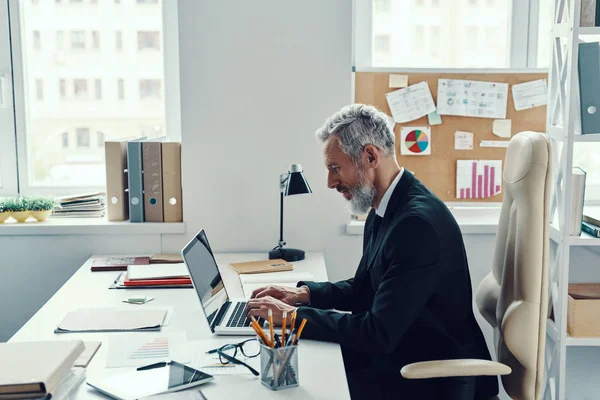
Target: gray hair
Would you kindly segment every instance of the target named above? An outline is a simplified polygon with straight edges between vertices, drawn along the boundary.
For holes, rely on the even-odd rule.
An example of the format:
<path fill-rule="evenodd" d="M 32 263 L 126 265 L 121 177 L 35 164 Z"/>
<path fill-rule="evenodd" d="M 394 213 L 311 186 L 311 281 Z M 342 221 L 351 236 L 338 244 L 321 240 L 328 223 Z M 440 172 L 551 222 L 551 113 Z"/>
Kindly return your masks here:
<path fill-rule="evenodd" d="M 360 155 L 364 147 L 369 144 L 373 145 L 382 151 L 387 156 L 393 155 L 395 148 L 395 138 L 393 130 L 394 124 L 390 117 L 373 106 L 361 104 L 352 104 L 344 107 L 339 111 L 330 117 L 323 126 L 316 133 L 317 139 L 323 143 L 333 136 L 338 137 L 341 150 L 351 158 L 356 165 L 360 160 Z"/>

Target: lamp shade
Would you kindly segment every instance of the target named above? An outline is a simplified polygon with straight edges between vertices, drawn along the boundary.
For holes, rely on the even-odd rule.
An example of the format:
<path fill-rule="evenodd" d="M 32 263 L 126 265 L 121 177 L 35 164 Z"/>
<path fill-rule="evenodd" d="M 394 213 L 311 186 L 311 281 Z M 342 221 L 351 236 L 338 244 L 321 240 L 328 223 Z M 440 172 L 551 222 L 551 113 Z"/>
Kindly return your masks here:
<path fill-rule="evenodd" d="M 284 194 L 287 196 L 301 194 L 313 193 L 309 185 L 304 176 L 302 166 L 299 164 L 292 164 L 289 169 L 290 174 L 287 183 Z"/>

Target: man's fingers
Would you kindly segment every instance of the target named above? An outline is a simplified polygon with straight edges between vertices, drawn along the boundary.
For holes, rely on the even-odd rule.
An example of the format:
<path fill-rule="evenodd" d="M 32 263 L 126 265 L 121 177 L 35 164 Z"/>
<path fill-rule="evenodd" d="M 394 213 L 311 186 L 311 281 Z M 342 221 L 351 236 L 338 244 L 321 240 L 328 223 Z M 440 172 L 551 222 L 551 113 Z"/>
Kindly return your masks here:
<path fill-rule="evenodd" d="M 252 308 L 248 310 L 247 317 L 251 316 L 258 317 L 265 319 L 269 318 L 268 317 L 268 308 L 264 307 L 259 307 L 261 308 Z"/>
<path fill-rule="evenodd" d="M 279 289 L 275 286 L 269 286 L 261 288 L 260 288 L 253 291 L 252 298 L 260 298 L 268 296 L 276 297 L 280 293 Z"/>

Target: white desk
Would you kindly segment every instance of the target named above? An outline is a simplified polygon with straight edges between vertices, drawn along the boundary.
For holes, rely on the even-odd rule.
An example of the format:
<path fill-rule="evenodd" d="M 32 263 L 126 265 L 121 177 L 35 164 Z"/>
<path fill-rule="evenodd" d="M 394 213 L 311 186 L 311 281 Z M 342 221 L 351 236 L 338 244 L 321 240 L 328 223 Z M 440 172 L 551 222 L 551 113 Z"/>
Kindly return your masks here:
<path fill-rule="evenodd" d="M 81 308 L 129 306 L 121 301 L 132 294 L 154 296 L 155 300 L 142 306 L 134 305 L 130 307 L 175 307 L 169 326 L 163 327 L 163 332 L 186 331 L 188 340 L 211 339 L 217 345 L 241 341 L 243 337 L 217 337 L 211 334 L 194 289 L 155 289 L 107 290 L 119 272 L 91 272 L 89 259 L 46 304 L 11 338 L 11 342 L 79 339 L 91 341 L 96 340 L 104 343 L 87 368 L 87 376 L 117 373 L 120 369 L 105 369 L 108 338 L 109 334 L 53 334 L 54 329 L 69 310 Z M 249 375 L 227 376 L 216 376 L 214 382 L 201 386 L 208 400 L 223 399 L 350 399 L 340 347 L 336 344 L 301 340 L 299 351 L 299 387 L 276 392 L 268 389 L 260 383 L 260 378 Z M 265 259 L 265 254 L 217 254 L 216 259 L 219 264 L 222 277 L 231 297 L 243 297 L 242 287 L 235 271 L 229 267 L 228 263 Z M 309 253 L 303 262 L 294 262 L 294 272 L 309 272 L 319 281 L 328 279 L 322 253 Z M 78 389 L 75 399 L 107 399 L 83 383 Z"/>

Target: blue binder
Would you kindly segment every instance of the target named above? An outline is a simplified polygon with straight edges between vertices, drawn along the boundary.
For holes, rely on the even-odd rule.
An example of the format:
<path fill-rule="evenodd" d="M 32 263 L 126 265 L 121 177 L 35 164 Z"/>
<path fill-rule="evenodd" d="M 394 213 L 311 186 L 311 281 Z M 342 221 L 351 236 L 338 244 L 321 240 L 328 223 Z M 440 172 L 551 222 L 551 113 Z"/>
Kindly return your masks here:
<path fill-rule="evenodd" d="M 579 78 L 580 100 L 581 124 L 582 134 L 591 134 L 600 133 L 600 45 L 595 41 L 590 43 L 583 43 L 579 44 L 579 55 L 578 66 Z"/>
<path fill-rule="evenodd" d="M 127 159 L 129 195 L 130 222 L 144 222 L 144 209 L 143 186 L 142 146 L 141 145 L 141 141 L 145 140 L 145 137 L 137 139 L 128 142 L 128 152 Z"/>

